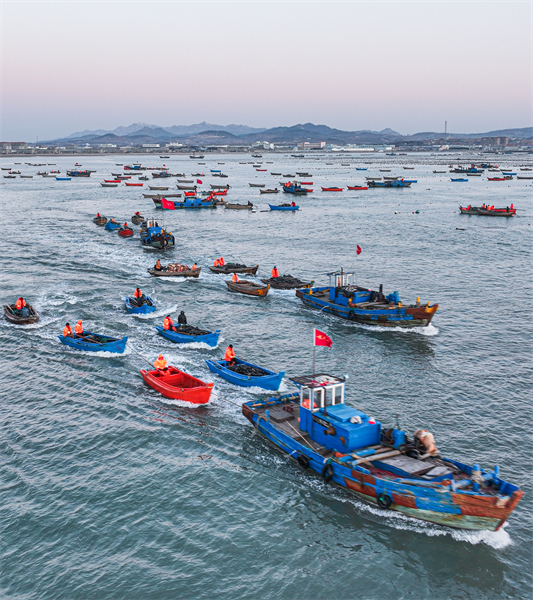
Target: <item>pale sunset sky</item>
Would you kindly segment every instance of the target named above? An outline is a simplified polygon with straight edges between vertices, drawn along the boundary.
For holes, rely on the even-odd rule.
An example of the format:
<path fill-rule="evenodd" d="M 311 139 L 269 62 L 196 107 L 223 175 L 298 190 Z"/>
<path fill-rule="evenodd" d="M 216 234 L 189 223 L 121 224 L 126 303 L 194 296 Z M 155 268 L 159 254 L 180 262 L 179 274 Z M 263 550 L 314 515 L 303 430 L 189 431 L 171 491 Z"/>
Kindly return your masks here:
<path fill-rule="evenodd" d="M 478 132 L 531 125 L 532 55 L 532 3 L 512 1 L 318 1 L 206 2 L 154 1 L 1 1 L 2 48 L 1 65 L 1 140 L 6 141 L 30 141 L 52 139 L 86 129 L 109 129 L 139 121 L 165 126 L 206 122 L 221 124 L 234 123 L 265 127 L 311 122 L 347 130 L 392 128 L 402 133 L 443 130 L 445 119 L 451 132 Z"/>

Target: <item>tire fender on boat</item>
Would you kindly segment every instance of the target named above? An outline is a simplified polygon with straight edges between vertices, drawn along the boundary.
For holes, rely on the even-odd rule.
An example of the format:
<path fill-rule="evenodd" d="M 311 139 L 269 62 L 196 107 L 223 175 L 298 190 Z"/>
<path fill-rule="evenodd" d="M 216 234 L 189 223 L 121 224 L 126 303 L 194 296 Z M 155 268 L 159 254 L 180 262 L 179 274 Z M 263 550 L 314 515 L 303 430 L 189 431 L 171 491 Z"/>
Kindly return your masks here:
<path fill-rule="evenodd" d="M 383 493 L 382 493 L 377 496 L 377 503 L 379 507 L 385 510 L 389 509 L 392 503 L 392 499 L 387 494 Z"/>
<path fill-rule="evenodd" d="M 310 465 L 309 460 L 307 456 L 303 454 L 299 454 L 297 460 L 298 464 L 304 469 L 308 469 Z"/>
<path fill-rule="evenodd" d="M 332 479 L 334 473 L 332 465 L 328 462 L 323 466 L 321 473 L 322 478 L 324 479 L 325 483 L 329 483 Z"/>

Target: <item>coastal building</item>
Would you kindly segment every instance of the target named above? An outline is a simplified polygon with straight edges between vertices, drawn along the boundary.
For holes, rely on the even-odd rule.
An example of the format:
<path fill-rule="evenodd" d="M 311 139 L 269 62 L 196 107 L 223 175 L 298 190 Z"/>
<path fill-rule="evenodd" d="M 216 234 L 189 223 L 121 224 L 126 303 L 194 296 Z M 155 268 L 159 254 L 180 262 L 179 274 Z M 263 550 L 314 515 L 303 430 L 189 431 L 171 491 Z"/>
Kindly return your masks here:
<path fill-rule="evenodd" d="M 297 145 L 297 149 L 300 150 L 320 150 L 325 148 L 326 144 L 325 140 L 324 142 L 302 142 Z"/>
<path fill-rule="evenodd" d="M 0 153 L 5 154 L 9 154 L 13 152 L 20 152 L 26 150 L 29 145 L 25 142 L 0 142 Z"/>

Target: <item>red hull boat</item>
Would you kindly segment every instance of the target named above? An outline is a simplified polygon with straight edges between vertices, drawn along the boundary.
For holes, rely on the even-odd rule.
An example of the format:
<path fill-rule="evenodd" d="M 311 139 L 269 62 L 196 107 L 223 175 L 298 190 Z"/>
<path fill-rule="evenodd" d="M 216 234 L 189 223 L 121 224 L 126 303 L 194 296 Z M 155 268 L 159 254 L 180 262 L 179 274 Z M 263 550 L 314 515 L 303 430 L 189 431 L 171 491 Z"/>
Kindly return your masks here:
<path fill-rule="evenodd" d="M 321 188 L 323 192 L 342 192 L 343 190 L 343 188 L 332 187 L 328 188 L 323 187 Z"/>
<path fill-rule="evenodd" d="M 142 187 L 143 185 L 143 183 L 129 183 L 125 182 L 125 185 L 128 186 L 133 186 Z"/>
<path fill-rule="evenodd" d="M 134 231 L 133 230 L 129 228 L 124 228 L 126 229 L 120 229 L 118 232 L 119 235 L 123 237 L 131 237 L 134 235 Z"/>
<path fill-rule="evenodd" d="M 347 189 L 350 190 L 368 190 L 368 186 L 347 186 Z"/>
<path fill-rule="evenodd" d="M 166 398 L 190 402 L 194 404 L 206 404 L 209 400 L 214 384 L 212 383 L 205 383 L 198 379 L 188 374 L 181 371 L 175 367 L 169 366 L 166 371 L 150 370 L 152 371 L 141 370 L 140 372 L 146 384 L 153 388 Z"/>
<path fill-rule="evenodd" d="M 122 181 L 119 179 L 115 179 L 117 180 L 104 180 L 105 183 L 119 183 Z"/>
<path fill-rule="evenodd" d="M 256 171 L 261 172 L 265 172 L 268 170 L 266 169 L 256 169 Z"/>
<path fill-rule="evenodd" d="M 223 195 L 227 195 L 227 189 L 222 190 L 212 191 L 211 193 L 216 196 Z"/>
<path fill-rule="evenodd" d="M 488 177 L 488 180 L 491 181 L 506 181 L 506 179 L 502 177 L 503 178 L 497 178 L 499 177 L 492 178 Z"/>
<path fill-rule="evenodd" d="M 313 182 L 301 182 L 301 185 L 313 185 Z"/>

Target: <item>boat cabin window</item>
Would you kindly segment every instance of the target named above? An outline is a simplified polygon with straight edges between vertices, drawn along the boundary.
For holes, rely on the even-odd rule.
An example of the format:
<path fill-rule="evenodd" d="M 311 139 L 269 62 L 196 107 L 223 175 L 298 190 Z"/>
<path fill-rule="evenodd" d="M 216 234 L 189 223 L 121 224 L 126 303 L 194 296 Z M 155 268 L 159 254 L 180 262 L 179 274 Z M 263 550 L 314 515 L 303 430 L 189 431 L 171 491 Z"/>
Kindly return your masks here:
<path fill-rule="evenodd" d="M 344 287 L 354 285 L 354 273 L 351 273 L 340 271 L 332 273 L 329 274 L 330 280 L 330 287 Z"/>
<path fill-rule="evenodd" d="M 310 408 L 311 404 L 310 400 L 313 399 L 311 411 L 315 412 L 333 405 L 344 403 L 344 383 L 342 384 L 312 389 L 306 388 L 305 387 L 301 389 L 301 405 L 305 408 Z"/>

